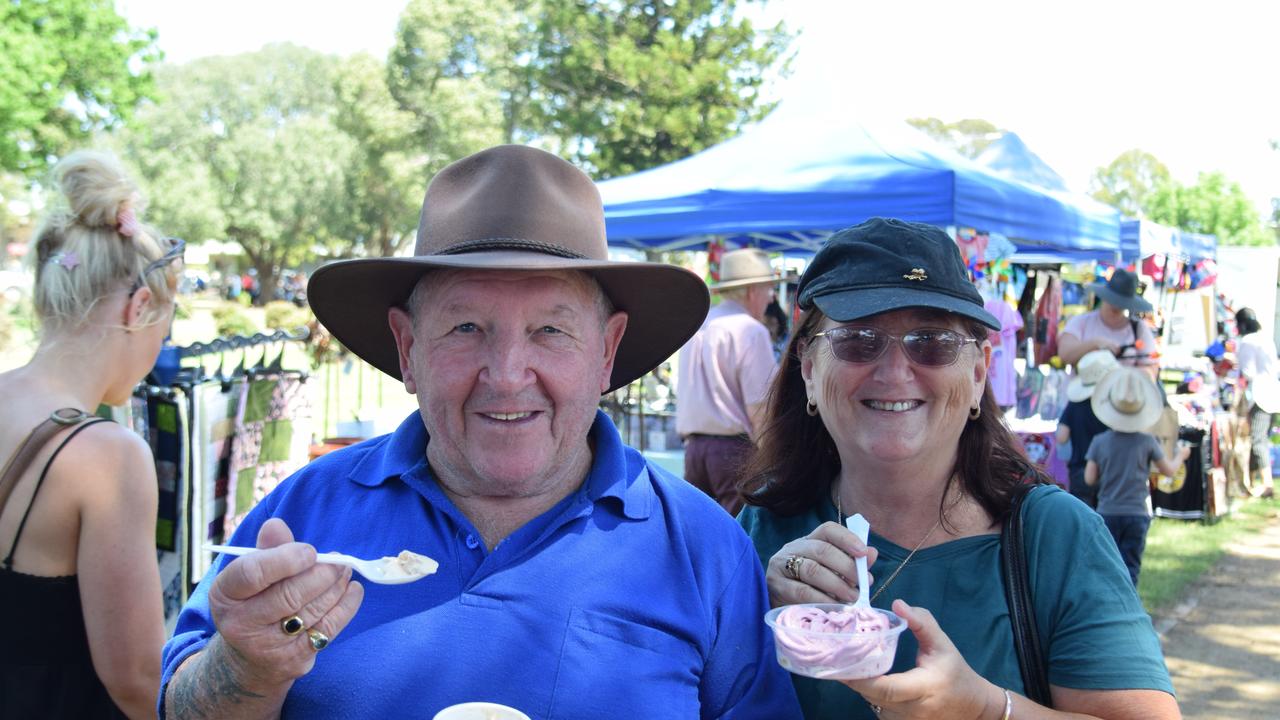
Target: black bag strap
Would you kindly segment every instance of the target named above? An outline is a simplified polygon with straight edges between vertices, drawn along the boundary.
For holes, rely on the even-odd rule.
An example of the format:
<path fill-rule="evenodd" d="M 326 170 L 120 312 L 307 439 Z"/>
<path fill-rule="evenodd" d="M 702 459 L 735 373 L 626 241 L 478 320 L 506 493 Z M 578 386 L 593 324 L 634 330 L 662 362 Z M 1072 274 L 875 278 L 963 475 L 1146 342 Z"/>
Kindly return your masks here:
<path fill-rule="evenodd" d="M 1046 665 L 1036 625 L 1028 575 L 1022 513 L 1023 501 L 1036 484 L 1022 483 L 1013 493 L 1011 509 L 1002 526 L 1001 537 L 1001 564 L 1019 668 L 1027 697 L 1046 707 L 1052 707 Z"/>

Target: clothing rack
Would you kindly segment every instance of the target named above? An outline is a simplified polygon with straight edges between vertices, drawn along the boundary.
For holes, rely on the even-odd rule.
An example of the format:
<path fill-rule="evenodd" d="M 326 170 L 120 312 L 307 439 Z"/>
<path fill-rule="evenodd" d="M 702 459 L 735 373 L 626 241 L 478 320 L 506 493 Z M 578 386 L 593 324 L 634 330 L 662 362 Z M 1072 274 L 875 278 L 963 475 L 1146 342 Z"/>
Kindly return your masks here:
<path fill-rule="evenodd" d="M 299 327 L 292 331 L 278 330 L 272 333 L 258 333 L 248 336 L 237 335 L 217 338 L 209 342 L 196 342 L 189 345 L 176 348 L 179 358 L 185 358 L 236 350 L 258 345 L 290 341 L 302 341 L 309 338 L 310 330 L 305 327 Z"/>

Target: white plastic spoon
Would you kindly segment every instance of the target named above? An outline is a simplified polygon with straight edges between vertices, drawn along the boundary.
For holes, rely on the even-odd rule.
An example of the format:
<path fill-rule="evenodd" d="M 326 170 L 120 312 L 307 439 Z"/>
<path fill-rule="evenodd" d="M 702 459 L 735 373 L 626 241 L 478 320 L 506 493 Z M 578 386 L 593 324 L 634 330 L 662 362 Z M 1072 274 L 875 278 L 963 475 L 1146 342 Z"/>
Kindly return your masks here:
<path fill-rule="evenodd" d="M 351 568 L 373 583 L 393 585 L 413 582 L 436 572 L 439 563 L 429 557 L 405 550 L 397 556 L 389 556 L 374 560 L 367 560 L 336 552 L 317 553 L 317 562 L 343 565 Z M 204 550 L 238 556 L 258 551 L 258 548 L 210 544 L 203 545 Z"/>
<path fill-rule="evenodd" d="M 858 556 L 855 560 L 859 593 L 854 606 L 870 607 L 869 591 L 869 580 L 866 556 Z M 858 512 L 846 519 L 846 527 L 851 531 L 866 545 L 869 534 L 869 522 Z"/>

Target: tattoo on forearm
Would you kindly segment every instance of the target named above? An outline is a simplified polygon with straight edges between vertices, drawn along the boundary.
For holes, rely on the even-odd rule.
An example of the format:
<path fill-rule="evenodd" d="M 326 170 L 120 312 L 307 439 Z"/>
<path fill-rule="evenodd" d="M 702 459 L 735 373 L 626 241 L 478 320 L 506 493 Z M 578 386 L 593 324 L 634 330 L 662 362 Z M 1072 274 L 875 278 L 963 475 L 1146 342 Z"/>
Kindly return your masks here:
<path fill-rule="evenodd" d="M 247 701 L 264 699 L 263 695 L 256 694 L 242 687 L 233 670 L 231 654 L 236 652 L 225 643 L 214 640 L 186 667 L 180 669 L 170 681 L 166 694 L 166 708 L 168 717 L 174 720 L 226 718 L 232 715 L 231 709 Z"/>

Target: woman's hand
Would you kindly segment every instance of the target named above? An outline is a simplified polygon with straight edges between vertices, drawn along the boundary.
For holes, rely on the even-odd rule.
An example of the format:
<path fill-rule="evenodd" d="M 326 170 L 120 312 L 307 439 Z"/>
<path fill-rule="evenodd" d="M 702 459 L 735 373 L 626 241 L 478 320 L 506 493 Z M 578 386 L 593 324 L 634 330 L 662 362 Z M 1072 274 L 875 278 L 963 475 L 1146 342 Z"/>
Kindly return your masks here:
<path fill-rule="evenodd" d="M 877 551 L 863 544 L 853 532 L 835 522 L 824 522 L 806 536 L 787 543 L 769 560 L 766 570 L 766 579 L 772 607 L 797 603 L 818 602 L 854 602 L 857 598 L 855 557 L 866 556 L 869 565 L 876 560 Z"/>
<path fill-rule="evenodd" d="M 980 676 L 968 665 L 928 609 L 911 607 L 902 600 L 895 600 L 892 610 L 906 620 L 919 645 L 916 667 L 906 672 L 881 676 L 869 679 L 843 682 L 861 695 L 868 702 L 880 708 L 879 717 L 895 719 L 916 718 L 933 720 L 942 717 L 960 720 L 1002 717 L 1005 698 L 1003 691 Z"/>
<path fill-rule="evenodd" d="M 350 568 L 316 562 L 316 550 L 309 545 L 293 542 L 292 533 L 283 521 L 270 518 L 259 531 L 257 547 L 270 549 L 234 559 L 216 578 L 209 592 L 210 611 L 219 635 L 242 665 L 242 676 L 273 685 L 288 683 L 307 673 L 314 664 L 318 650 L 313 647 L 311 631 L 317 631 L 332 642 L 353 617 L 363 598 L 363 588 L 359 582 L 352 581 Z M 301 619 L 301 628 L 292 635 L 285 632 L 283 622 L 294 615 Z"/>

